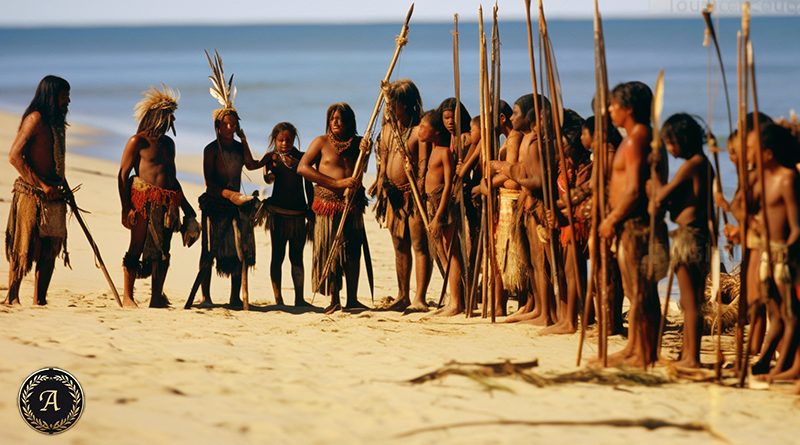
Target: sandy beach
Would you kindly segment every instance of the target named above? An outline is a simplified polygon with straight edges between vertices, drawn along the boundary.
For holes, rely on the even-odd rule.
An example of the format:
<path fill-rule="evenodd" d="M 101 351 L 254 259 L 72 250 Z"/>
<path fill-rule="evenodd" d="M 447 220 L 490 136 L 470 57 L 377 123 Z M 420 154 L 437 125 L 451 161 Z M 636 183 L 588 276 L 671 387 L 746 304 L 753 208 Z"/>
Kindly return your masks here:
<path fill-rule="evenodd" d="M 800 411 L 793 384 L 777 384 L 766 390 L 736 389 L 709 383 L 676 382 L 655 386 L 576 383 L 538 387 L 516 376 L 479 378 L 449 376 L 414 385 L 407 381 L 451 362 L 540 362 L 531 372 L 544 376 L 575 371 L 578 335 L 538 337 L 539 328 L 528 325 L 491 324 L 487 319 L 458 317 L 447 319 L 383 312 L 324 315 L 317 311 L 277 310 L 269 281 L 269 235 L 257 229 L 257 265 L 250 273 L 251 312 L 223 308 L 182 310 L 197 270 L 200 247 L 184 248 L 176 236 L 165 291 L 175 308 L 126 310 L 118 309 L 75 218 L 69 220 L 69 248 L 72 271 L 58 263 L 45 307 L 31 307 L 33 273 L 23 281 L 20 307 L 0 307 L 0 443 L 136 444 L 207 443 L 546 443 L 550 444 L 599 443 L 697 444 L 702 443 L 796 443 L 796 419 Z M 128 243 L 128 232 L 121 226 L 116 181 L 117 164 L 71 154 L 70 147 L 91 143 L 95 130 L 74 123 L 68 130 L 67 176 L 72 186 L 83 184 L 75 199 L 88 213 L 84 215 L 120 293 L 122 282 L 121 260 Z M 53 365 L 71 372 L 83 386 L 87 406 L 77 426 L 63 434 L 49 438 L 27 427 L 15 405 L 21 383 L 33 370 Z M 375 271 L 375 300 L 396 294 L 393 251 L 387 230 L 379 228 L 371 212 L 365 218 Z M 16 172 L 6 160 L 20 117 L 14 114 L 0 113 L 0 219 L 5 229 Z M 656 429 L 594 425 L 532 425 L 513 422 L 588 422 L 648 418 L 683 424 L 694 422 L 705 425 L 716 434 L 668 427 Z M 226 303 L 229 283 L 213 275 L 212 294 L 215 303 Z M 178 169 L 189 173 L 201 170 L 197 156 L 179 156 Z M 138 280 L 135 297 L 142 307 L 149 300 L 149 280 Z M 293 294 L 287 258 L 283 276 L 284 298 L 291 303 Z M 183 183 L 187 195 L 195 206 L 203 185 Z M 669 332 L 664 351 L 672 357 L 677 347 L 677 333 Z M 443 281 L 435 274 L 427 300 L 436 300 Z M 307 300 L 310 296 L 310 245 L 305 249 Z M 584 356 L 596 356 L 596 335 L 589 334 Z M 8 261 L 0 258 L 1 291 L 5 295 Z M 372 306 L 363 270 L 359 299 Z M 704 337 L 704 362 L 710 363 L 713 343 Z M 616 336 L 609 341 L 614 352 L 625 340 Z M 315 306 L 325 306 L 325 297 L 316 297 Z M 454 427 L 424 431 L 449 424 Z M 664 377 L 663 368 L 653 373 Z"/>

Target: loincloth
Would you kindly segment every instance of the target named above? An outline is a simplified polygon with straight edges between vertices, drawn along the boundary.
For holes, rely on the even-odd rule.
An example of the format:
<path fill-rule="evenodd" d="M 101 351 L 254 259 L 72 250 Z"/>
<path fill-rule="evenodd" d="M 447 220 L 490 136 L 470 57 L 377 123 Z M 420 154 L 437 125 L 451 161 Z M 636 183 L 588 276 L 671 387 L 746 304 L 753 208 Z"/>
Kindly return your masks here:
<path fill-rule="evenodd" d="M 654 251 L 652 255 L 653 267 L 653 277 L 648 274 L 650 259 L 649 248 L 650 232 L 649 219 L 644 216 L 627 218 L 618 231 L 615 242 L 616 252 L 621 262 L 635 261 L 638 266 L 634 268 L 639 277 L 657 281 L 665 277 L 668 271 L 669 262 L 668 239 L 666 225 L 662 222 L 655 224 L 655 240 Z"/>
<path fill-rule="evenodd" d="M 669 235 L 672 239 L 670 253 L 670 257 L 673 267 L 683 265 L 689 268 L 698 270 L 704 278 L 707 274 L 709 269 L 710 251 L 710 246 L 708 236 L 708 230 L 690 226 L 680 226 Z"/>
<path fill-rule="evenodd" d="M 409 219 L 413 214 L 415 210 L 415 206 L 410 183 L 397 186 L 387 178 L 383 184 L 386 201 L 385 224 L 394 238 L 405 238 L 409 228 Z"/>
<path fill-rule="evenodd" d="M 789 249 L 784 244 L 774 241 L 770 241 L 770 251 L 769 256 L 764 248 L 764 240 L 753 231 L 749 231 L 746 238 L 746 247 L 755 251 L 756 255 L 760 259 L 759 268 L 759 279 L 762 284 L 766 283 L 771 279 L 777 285 L 796 285 L 800 284 L 800 277 L 798 273 L 798 267 L 800 267 L 800 258 L 789 254 Z M 770 258 L 773 264 L 771 274 L 769 264 Z"/>
<path fill-rule="evenodd" d="M 241 272 L 242 268 L 242 262 L 238 252 L 235 225 L 240 235 L 242 256 L 247 267 L 253 267 L 256 261 L 254 227 L 254 216 L 257 202 L 256 198 L 243 205 L 238 207 L 225 198 L 211 196 L 207 192 L 198 197 L 203 219 L 207 222 L 203 226 L 208 232 L 209 246 L 205 258 L 201 258 L 201 263 L 208 264 L 213 260 L 216 264 L 216 271 L 221 276 L 228 276 Z"/>
<path fill-rule="evenodd" d="M 339 247 L 334 252 L 334 242 L 344 209 L 344 198 L 326 188 L 319 186 L 314 186 L 314 201 L 312 207 L 316 216 L 314 231 L 314 238 L 312 266 L 312 288 L 317 290 L 324 295 L 332 295 L 342 289 L 342 279 L 346 264 L 358 264 L 363 243 L 366 235 L 364 227 L 363 214 L 366 203 L 363 188 L 357 191 L 356 200 L 353 207 L 346 217 Z M 334 255 L 326 276 L 322 276 L 324 267 L 330 255 Z"/>
<path fill-rule="evenodd" d="M 307 223 L 306 212 L 302 210 L 285 209 L 277 206 L 270 203 L 270 199 L 267 199 L 265 204 L 266 208 L 266 229 L 272 233 L 273 240 L 280 239 L 292 241 L 305 240 L 309 241 L 313 240 L 313 228 Z"/>
<path fill-rule="evenodd" d="M 432 223 L 437 212 L 443 196 L 444 184 L 440 184 L 432 190 L 426 193 L 425 202 L 427 216 L 430 223 Z M 446 227 L 453 223 L 455 220 L 453 201 L 451 199 L 447 204 L 447 205 L 439 222 L 441 227 Z"/>
<path fill-rule="evenodd" d="M 503 289 L 511 293 L 518 294 L 528 287 L 529 276 L 529 249 L 526 243 L 524 221 L 521 207 L 518 203 L 520 191 L 506 188 L 499 188 L 499 204 L 498 219 L 496 227 L 496 236 L 495 251 L 498 267 L 502 277 Z"/>
<path fill-rule="evenodd" d="M 13 197 L 6 232 L 6 257 L 9 263 L 11 271 L 15 278 L 20 279 L 29 272 L 35 259 L 38 250 L 39 258 L 55 258 L 62 254 L 65 265 L 69 264 L 67 244 L 66 213 L 67 209 L 66 202 L 61 198 L 49 200 L 45 197 L 43 190 L 26 182 L 21 178 L 17 178 L 13 187 Z"/>
<path fill-rule="evenodd" d="M 169 263 L 172 234 L 180 229 L 179 213 L 183 195 L 180 191 L 164 189 L 141 180 L 137 175 L 131 179 L 131 204 L 136 215 L 145 219 L 147 226 L 146 234 L 140 263 L 138 258 L 134 258 L 126 253 L 123 262 L 126 268 L 135 269 L 137 277 L 142 278 L 149 276 L 152 270 L 151 265 L 155 262 Z"/>

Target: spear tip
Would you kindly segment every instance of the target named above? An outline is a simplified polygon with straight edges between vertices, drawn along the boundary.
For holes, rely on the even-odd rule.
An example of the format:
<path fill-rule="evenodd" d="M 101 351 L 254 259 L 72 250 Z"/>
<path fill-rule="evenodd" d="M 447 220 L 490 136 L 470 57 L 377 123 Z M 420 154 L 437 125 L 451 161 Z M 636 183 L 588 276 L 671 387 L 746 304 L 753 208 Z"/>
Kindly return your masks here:
<path fill-rule="evenodd" d="M 412 3 L 408 11 L 405 21 L 406 25 L 408 24 L 410 20 L 414 10 L 415 3 L 412 2 Z"/>

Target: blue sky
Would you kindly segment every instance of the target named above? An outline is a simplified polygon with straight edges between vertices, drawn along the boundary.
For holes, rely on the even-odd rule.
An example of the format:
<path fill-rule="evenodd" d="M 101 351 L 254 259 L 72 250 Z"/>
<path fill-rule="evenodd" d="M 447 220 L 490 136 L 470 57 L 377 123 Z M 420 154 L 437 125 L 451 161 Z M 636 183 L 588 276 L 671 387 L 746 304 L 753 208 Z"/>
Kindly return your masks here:
<path fill-rule="evenodd" d="M 164 0 L 107 1 L 87 0 L 30 0 L 15 2 L 12 8 L 7 4 L 0 16 L 0 26 L 7 27 L 104 25 L 181 24 L 291 23 L 395 22 L 402 19 L 411 1 L 395 0 L 198 0 L 189 2 Z M 687 15 L 696 16 L 705 4 L 705 0 L 599 0 L 604 17 L 658 17 Z M 474 21 L 480 1 L 474 0 L 417 0 L 414 15 L 415 21 L 450 21 L 453 13 L 459 13 L 462 20 Z M 593 0 L 545 0 L 545 11 L 549 17 L 590 17 L 593 9 Z M 774 14 L 783 15 L 800 13 L 800 0 L 752 0 L 754 15 Z M 524 0 L 499 0 L 501 19 L 524 19 Z M 717 0 L 717 11 L 738 16 L 741 0 Z M 489 11 L 493 3 L 485 2 L 483 7 Z M 532 9 L 536 9 L 538 0 L 532 0 Z"/>

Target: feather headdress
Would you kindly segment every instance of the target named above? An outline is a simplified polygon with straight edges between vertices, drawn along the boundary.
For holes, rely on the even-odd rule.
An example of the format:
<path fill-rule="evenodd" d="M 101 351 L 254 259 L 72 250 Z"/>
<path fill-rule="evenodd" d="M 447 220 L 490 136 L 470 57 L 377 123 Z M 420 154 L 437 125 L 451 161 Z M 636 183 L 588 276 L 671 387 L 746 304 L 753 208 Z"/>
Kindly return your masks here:
<path fill-rule="evenodd" d="M 162 88 L 151 87 L 143 93 L 144 97 L 134 108 L 134 116 L 139 124 L 138 132 L 145 132 L 152 136 L 159 136 L 164 134 L 170 129 L 175 133 L 173 114 L 178 106 L 179 92 L 168 87 L 162 83 Z"/>
<path fill-rule="evenodd" d="M 212 84 L 209 90 L 211 96 L 218 101 L 221 107 L 213 111 L 213 117 L 215 121 L 223 117 L 226 113 L 231 112 L 235 113 L 234 101 L 237 92 L 236 87 L 232 85 L 233 75 L 231 75 L 226 84 L 221 57 L 215 49 L 213 61 L 207 50 L 205 52 L 213 74 L 209 78 Z"/>
<path fill-rule="evenodd" d="M 136 120 L 140 122 L 150 110 L 158 110 L 165 111 L 169 113 L 174 113 L 178 106 L 179 92 L 170 88 L 162 83 L 162 90 L 155 87 L 151 87 L 143 93 L 144 97 L 134 108 L 134 116 Z"/>

